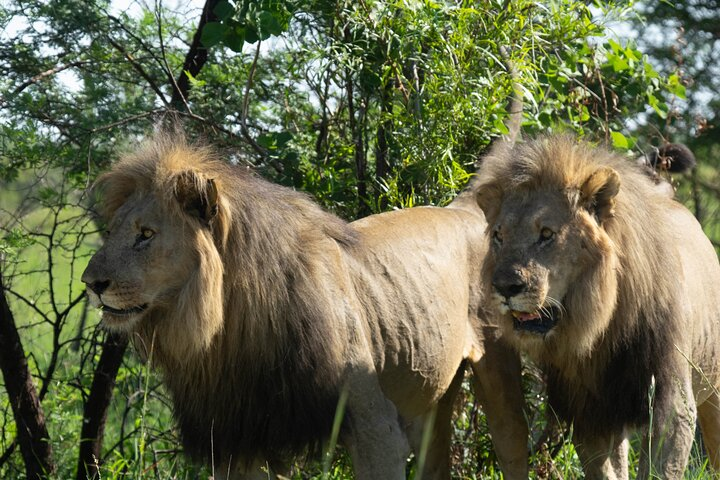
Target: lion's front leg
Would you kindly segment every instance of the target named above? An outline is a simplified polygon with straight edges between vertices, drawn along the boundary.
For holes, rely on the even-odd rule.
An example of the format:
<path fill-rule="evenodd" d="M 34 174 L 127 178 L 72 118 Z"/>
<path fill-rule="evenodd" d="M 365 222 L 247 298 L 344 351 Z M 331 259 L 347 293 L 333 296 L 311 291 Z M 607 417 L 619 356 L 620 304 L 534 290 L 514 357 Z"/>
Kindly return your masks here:
<path fill-rule="evenodd" d="M 496 338 L 493 331 L 484 332 L 483 351 L 481 359 L 472 365 L 475 394 L 486 416 L 493 443 L 502 470 L 506 479 L 528 479 L 528 451 L 527 444 L 529 436 L 528 426 L 524 412 L 524 398 L 521 381 L 521 364 L 519 356 L 513 349 Z"/>
<path fill-rule="evenodd" d="M 665 411 L 655 410 L 650 428 L 651 436 L 645 435 L 642 448 L 638 478 L 649 478 L 649 476 L 670 480 L 683 478 L 694 438 L 697 415 L 697 411 L 689 375 L 685 380 L 678 379 L 671 397 L 671 403 Z"/>
<path fill-rule="evenodd" d="M 405 479 L 405 468 L 410 449 L 406 435 L 401 426 L 398 412 L 393 403 L 384 396 L 376 377 L 368 375 L 366 379 L 353 379 L 350 384 L 342 441 L 349 451 L 353 465 L 356 480 L 374 480 L 378 479 L 397 480 Z"/>
<path fill-rule="evenodd" d="M 587 435 L 581 430 L 576 430 L 574 435 L 573 442 L 582 464 L 586 480 L 627 480 L 629 476 L 628 458 L 629 442 L 624 431 L 614 434 L 610 433 L 605 435 Z"/>
<path fill-rule="evenodd" d="M 434 409 L 429 412 L 416 418 L 406 426 L 407 435 L 416 459 L 418 459 L 418 471 L 415 475 L 427 480 L 449 480 L 451 476 L 451 465 L 450 452 L 452 441 L 453 426 L 452 421 L 456 397 L 461 387 L 465 372 L 465 363 L 462 363 L 448 389 Z M 423 452 L 423 438 L 429 434 L 429 441 L 427 445 L 427 449 Z M 419 472 L 419 458 L 424 458 L 423 471 Z"/>

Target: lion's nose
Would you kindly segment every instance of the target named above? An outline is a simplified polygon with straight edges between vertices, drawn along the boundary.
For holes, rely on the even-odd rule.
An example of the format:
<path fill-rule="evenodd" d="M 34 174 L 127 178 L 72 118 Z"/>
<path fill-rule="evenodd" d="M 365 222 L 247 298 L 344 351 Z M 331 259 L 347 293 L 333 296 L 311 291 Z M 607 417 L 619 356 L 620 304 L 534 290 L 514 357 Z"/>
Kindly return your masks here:
<path fill-rule="evenodd" d="M 87 288 L 94 292 L 95 294 L 100 295 L 110 286 L 110 280 L 102 279 L 93 268 L 91 263 L 85 271 L 82 276 L 81 281 L 86 284 Z M 99 276 L 101 279 L 97 279 Z"/>
<path fill-rule="evenodd" d="M 510 298 L 515 296 L 524 291 L 527 285 L 521 284 L 510 284 L 504 285 L 496 283 L 493 283 L 493 287 L 502 295 L 506 298 Z"/>
<path fill-rule="evenodd" d="M 91 290 L 98 295 L 100 295 L 108 288 L 110 284 L 110 280 L 105 280 L 101 281 L 95 281 L 87 283 L 87 287 Z"/>
<path fill-rule="evenodd" d="M 522 279 L 520 275 L 515 274 L 511 275 L 496 275 L 493 277 L 492 284 L 496 291 L 502 295 L 507 299 L 511 298 L 527 290 L 527 283 Z"/>

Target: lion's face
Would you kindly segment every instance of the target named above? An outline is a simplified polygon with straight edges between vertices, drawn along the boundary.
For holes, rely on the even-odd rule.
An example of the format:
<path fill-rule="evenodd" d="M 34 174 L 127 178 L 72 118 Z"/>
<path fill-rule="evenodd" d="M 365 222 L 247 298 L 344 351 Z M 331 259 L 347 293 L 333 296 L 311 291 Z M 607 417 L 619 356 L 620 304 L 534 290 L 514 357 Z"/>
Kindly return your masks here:
<path fill-rule="evenodd" d="M 590 259 L 582 246 L 580 229 L 566 199 L 559 194 L 542 191 L 508 197 L 503 204 L 497 221 L 493 227 L 491 251 L 495 266 L 489 271 L 492 288 L 492 300 L 497 308 L 512 319 L 516 331 L 521 335 L 533 336 L 546 334 L 556 327 L 564 309 L 563 304 L 568 290 Z"/>
<path fill-rule="evenodd" d="M 108 225 L 107 237 L 103 246 L 92 258 L 82 277 L 92 303 L 102 309 L 104 323 L 111 328 L 129 329 L 147 312 L 156 307 L 164 305 L 172 299 L 177 298 L 178 292 L 186 282 L 198 260 L 181 244 L 184 236 L 182 223 L 165 214 L 152 194 L 135 193 L 115 213 Z"/>
<path fill-rule="evenodd" d="M 576 186 L 546 186 L 532 183 L 511 188 L 492 183 L 480 194 L 479 201 L 488 218 L 490 248 L 483 266 L 484 283 L 489 287 L 491 307 L 500 313 L 503 328 L 513 342 L 533 355 L 580 355 L 589 351 L 609 324 L 616 299 L 617 258 L 612 241 L 604 225 L 613 215 L 614 198 L 619 188 L 617 174 L 610 169 L 600 169 L 590 173 Z"/>

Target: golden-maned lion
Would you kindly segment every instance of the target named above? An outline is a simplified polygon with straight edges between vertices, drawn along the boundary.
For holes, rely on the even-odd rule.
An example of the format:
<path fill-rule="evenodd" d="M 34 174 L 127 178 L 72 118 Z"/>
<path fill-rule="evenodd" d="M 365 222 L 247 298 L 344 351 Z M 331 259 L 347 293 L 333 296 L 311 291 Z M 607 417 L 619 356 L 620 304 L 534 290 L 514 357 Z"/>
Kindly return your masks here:
<path fill-rule="evenodd" d="M 220 160 L 210 149 L 190 145 L 176 135 L 159 135 L 134 154 L 122 159 L 100 181 L 109 231 L 103 247 L 93 257 L 82 277 L 92 298 L 102 309 L 106 327 L 131 333 L 139 346 L 163 371 L 187 453 L 198 459 L 215 463 L 218 477 L 268 478 L 263 469 L 282 470 L 295 455 L 321 448 L 329 434 L 342 390 L 348 393 L 340 440 L 349 448 L 357 479 L 404 479 L 409 449 L 417 450 L 426 418 L 437 418 L 425 466 L 425 478 L 449 478 L 449 449 L 453 400 L 461 381 L 466 360 L 472 364 L 477 392 L 486 412 L 501 463 L 509 478 L 527 477 L 527 426 L 523 418 L 518 359 L 513 349 L 497 342 L 497 331 L 484 322 L 479 270 L 485 250 L 482 240 L 486 225 L 477 204 L 459 200 L 452 208 L 417 208 L 376 215 L 348 224 L 322 210 L 305 195 L 268 182 Z"/>
<path fill-rule="evenodd" d="M 664 479 L 682 478 L 694 436 L 695 422 L 698 417 L 712 465 L 720 468 L 720 270 L 716 253 L 693 216 L 653 182 L 645 172 L 631 161 L 565 136 L 540 138 L 484 159 L 477 184 L 478 199 L 490 225 L 486 241 L 490 249 L 482 270 L 486 285 L 492 286 L 493 302 L 500 315 L 504 336 L 542 365 L 547 375 L 550 404 L 561 417 L 574 423 L 574 441 L 588 478 L 628 478 L 628 434 L 637 427 L 646 429 L 639 478 L 647 478 L 648 472 Z"/>

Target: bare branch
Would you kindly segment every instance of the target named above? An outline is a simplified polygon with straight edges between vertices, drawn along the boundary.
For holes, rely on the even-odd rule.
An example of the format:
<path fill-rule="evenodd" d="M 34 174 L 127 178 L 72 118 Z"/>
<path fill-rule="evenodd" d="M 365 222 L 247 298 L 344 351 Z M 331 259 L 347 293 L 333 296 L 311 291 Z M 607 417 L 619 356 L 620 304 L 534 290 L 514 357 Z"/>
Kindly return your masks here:
<path fill-rule="evenodd" d="M 161 113 L 165 111 L 164 109 L 156 109 L 150 111 L 130 116 L 112 123 L 100 126 L 95 128 L 90 131 L 93 133 L 97 133 L 103 131 L 112 129 L 116 127 L 121 126 L 128 123 L 155 115 Z"/>
<path fill-rule="evenodd" d="M 256 152 L 264 158 L 269 156 L 266 150 L 261 147 L 252 137 L 247 126 L 247 116 L 249 108 L 250 91 L 252 87 L 253 82 L 259 56 L 261 42 L 258 40 L 254 57 L 250 69 L 244 91 L 240 120 L 241 131 L 245 139 Z M 280 165 L 279 172 L 283 170 L 282 165 Z"/>
<path fill-rule="evenodd" d="M 40 73 L 34 76 L 30 79 L 22 83 L 11 92 L 10 96 L 16 96 L 31 85 L 35 84 L 44 79 L 68 69 L 80 66 L 89 63 L 85 61 L 76 61 L 53 68 Z M 0 105 L 5 103 L 6 101 L 5 97 L 0 97 Z"/>
<path fill-rule="evenodd" d="M 6 299 L 2 282 L 2 274 L 0 270 L 0 366 L 5 382 L 5 386 L 12 408 L 17 430 L 17 437 L 24 461 L 28 480 L 45 478 L 56 470 L 45 418 L 19 335 L 14 318 Z"/>

